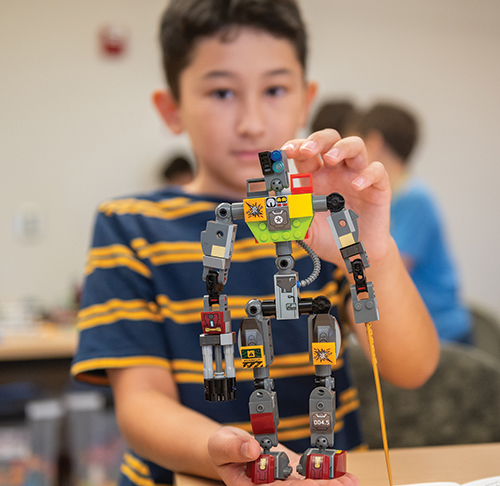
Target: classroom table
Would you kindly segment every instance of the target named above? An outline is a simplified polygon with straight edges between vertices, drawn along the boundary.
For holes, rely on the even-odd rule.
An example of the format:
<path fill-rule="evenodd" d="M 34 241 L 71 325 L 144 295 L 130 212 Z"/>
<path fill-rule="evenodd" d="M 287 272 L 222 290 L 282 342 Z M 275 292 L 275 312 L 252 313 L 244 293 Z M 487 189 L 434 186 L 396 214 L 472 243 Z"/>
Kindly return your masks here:
<path fill-rule="evenodd" d="M 494 476 L 500 476 L 500 443 L 423 447 L 394 449 L 389 450 L 393 476 L 393 484 L 396 486 L 426 482 L 455 482 L 461 484 L 483 478 Z M 389 485 L 383 449 L 370 451 L 349 452 L 347 456 L 347 470 L 359 477 L 361 486 L 385 486 Z M 192 476 L 177 474 L 175 478 L 175 486 L 220 486 L 222 482 L 207 480 Z"/>
<path fill-rule="evenodd" d="M 77 340 L 77 333 L 75 327 L 62 328 L 54 326 L 50 327 L 46 326 L 32 332 L 24 334 L 20 334 L 0 335 L 0 361 L 12 361 L 42 359 L 65 358 L 72 357 L 76 348 Z"/>
<path fill-rule="evenodd" d="M 57 395 L 64 390 L 69 381 L 69 372 L 71 361 L 76 349 L 78 337 L 76 329 L 72 327 L 63 328 L 52 326 L 44 326 L 27 334 L 0 335 L 0 384 L 24 381 L 29 381 L 40 386 L 52 395 Z"/>

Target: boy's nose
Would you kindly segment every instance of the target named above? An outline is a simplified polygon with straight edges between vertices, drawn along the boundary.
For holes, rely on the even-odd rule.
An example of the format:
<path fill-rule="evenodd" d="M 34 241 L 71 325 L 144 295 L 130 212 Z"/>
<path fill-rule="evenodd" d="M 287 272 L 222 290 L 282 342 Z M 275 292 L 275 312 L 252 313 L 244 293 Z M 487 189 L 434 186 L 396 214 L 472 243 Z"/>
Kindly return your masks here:
<path fill-rule="evenodd" d="M 239 135 L 253 137 L 261 136 L 265 130 L 265 115 L 263 107 L 259 104 L 258 100 L 253 97 L 249 97 L 242 102 L 237 122 L 237 130 Z"/>

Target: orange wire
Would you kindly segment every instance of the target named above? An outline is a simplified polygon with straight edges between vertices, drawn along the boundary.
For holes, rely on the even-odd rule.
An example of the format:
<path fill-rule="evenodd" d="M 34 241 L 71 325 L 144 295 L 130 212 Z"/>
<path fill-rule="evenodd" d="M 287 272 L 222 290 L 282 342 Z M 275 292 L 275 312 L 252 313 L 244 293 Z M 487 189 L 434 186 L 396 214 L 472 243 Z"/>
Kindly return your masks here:
<path fill-rule="evenodd" d="M 370 346 L 371 358 L 376 387 L 379 411 L 383 444 L 390 486 L 393 486 L 392 478 L 392 474 L 390 462 L 388 445 L 386 427 L 381 388 L 375 352 L 373 333 L 370 321 L 365 323 L 369 344 Z"/>

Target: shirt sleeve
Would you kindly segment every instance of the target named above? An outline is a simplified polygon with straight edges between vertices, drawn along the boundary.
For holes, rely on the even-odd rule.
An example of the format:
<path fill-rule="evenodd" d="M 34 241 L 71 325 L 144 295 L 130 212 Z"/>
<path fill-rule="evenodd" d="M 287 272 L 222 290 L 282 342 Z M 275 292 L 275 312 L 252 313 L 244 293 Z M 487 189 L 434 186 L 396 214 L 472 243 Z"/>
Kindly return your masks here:
<path fill-rule="evenodd" d="M 97 214 L 92 245 L 87 258 L 81 307 L 78 317 L 79 343 L 76 355 L 72 363 L 71 373 L 76 379 L 97 384 L 108 384 L 106 369 L 145 365 L 169 367 L 167 348 L 164 344 L 164 320 L 156 300 L 151 268 L 147 261 L 141 260 L 131 245 L 130 227 L 137 224 L 136 215 L 121 215 L 107 212 L 104 208 Z"/>

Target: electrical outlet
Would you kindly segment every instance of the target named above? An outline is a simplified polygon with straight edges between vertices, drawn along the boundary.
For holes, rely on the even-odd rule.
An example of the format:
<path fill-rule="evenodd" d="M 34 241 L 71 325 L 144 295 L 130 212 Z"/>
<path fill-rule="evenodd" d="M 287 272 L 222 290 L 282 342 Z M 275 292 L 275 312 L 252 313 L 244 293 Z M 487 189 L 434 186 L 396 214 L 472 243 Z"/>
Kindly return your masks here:
<path fill-rule="evenodd" d="M 13 220 L 13 232 L 17 239 L 28 242 L 32 242 L 38 239 L 42 235 L 45 225 L 43 213 L 34 203 L 24 203 L 15 212 Z"/>

